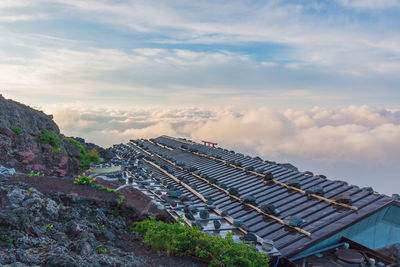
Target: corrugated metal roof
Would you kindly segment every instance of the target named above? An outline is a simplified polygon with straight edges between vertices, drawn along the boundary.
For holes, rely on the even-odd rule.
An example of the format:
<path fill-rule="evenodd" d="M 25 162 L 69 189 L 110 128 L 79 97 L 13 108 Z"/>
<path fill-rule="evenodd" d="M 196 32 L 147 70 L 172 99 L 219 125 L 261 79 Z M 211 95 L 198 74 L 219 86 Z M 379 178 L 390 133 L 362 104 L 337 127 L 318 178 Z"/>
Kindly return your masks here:
<path fill-rule="evenodd" d="M 218 148 L 214 148 L 184 140 L 164 136 L 156 138 L 153 142 L 146 140 L 139 141 L 147 151 L 161 155 L 161 157 L 153 157 L 159 165 L 166 165 L 175 172 L 175 176 L 181 176 L 189 180 L 192 185 L 196 185 L 197 191 L 203 195 L 213 195 L 214 205 L 219 209 L 228 211 L 231 217 L 243 221 L 247 229 L 262 238 L 272 240 L 283 255 L 290 257 L 306 249 L 392 203 L 394 199 L 354 186 L 350 186 L 343 182 L 321 178 L 282 167 L 276 164 Z M 216 179 L 219 185 L 224 184 L 229 188 L 234 187 L 238 189 L 240 196 L 251 195 L 256 197 L 258 206 L 265 204 L 272 204 L 280 210 L 280 214 L 275 216 L 282 220 L 288 216 L 295 216 L 304 219 L 306 223 L 300 226 L 301 230 L 312 235 L 309 236 L 266 216 L 250 206 L 244 204 L 218 188 L 204 181 L 192 173 L 180 169 L 168 163 L 165 159 L 183 163 L 187 166 L 195 167 L 202 175 L 207 175 L 209 179 Z M 275 182 L 265 183 L 260 176 L 248 171 L 225 164 L 217 159 L 224 161 L 240 161 L 242 169 L 255 169 L 264 168 L 263 173 L 272 172 Z M 352 201 L 351 206 L 358 210 L 335 205 L 327 201 L 344 194 L 348 195 Z M 326 200 L 311 197 L 301 192 L 317 185 L 321 186 L 324 190 L 323 196 Z M 298 179 L 301 190 L 289 189 L 281 184 L 293 179 Z M 189 150 L 201 152 L 204 156 L 188 151 Z"/>

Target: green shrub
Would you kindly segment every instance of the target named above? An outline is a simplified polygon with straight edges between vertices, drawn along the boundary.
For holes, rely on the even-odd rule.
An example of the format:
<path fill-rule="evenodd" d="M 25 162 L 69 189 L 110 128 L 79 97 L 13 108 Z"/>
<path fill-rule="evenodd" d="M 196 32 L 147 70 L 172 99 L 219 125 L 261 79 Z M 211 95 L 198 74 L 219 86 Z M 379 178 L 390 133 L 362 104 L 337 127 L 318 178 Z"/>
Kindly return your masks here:
<path fill-rule="evenodd" d="M 11 243 L 10 244 L 14 242 L 14 239 L 12 238 L 8 238 L 5 240 L 7 243 Z"/>
<path fill-rule="evenodd" d="M 67 141 L 75 145 L 81 152 L 79 158 L 81 170 L 85 170 L 89 168 L 91 163 L 97 163 L 101 161 L 99 156 L 98 152 L 94 149 L 88 152 L 85 149 L 83 145 L 79 142 L 72 138 L 64 138 L 63 141 Z"/>
<path fill-rule="evenodd" d="M 45 129 L 46 130 L 42 130 L 42 132 L 40 136 L 39 137 L 39 142 L 43 143 L 44 144 L 49 144 L 54 147 L 58 146 L 60 143 L 59 136 L 56 134 L 49 131 Z"/>
<path fill-rule="evenodd" d="M 46 226 L 46 230 L 47 229 L 51 230 L 54 229 L 54 225 L 52 224 L 47 224 Z"/>
<path fill-rule="evenodd" d="M 100 162 L 100 158 L 98 152 L 94 149 L 84 154 L 81 153 L 79 159 L 81 166 L 81 168 L 85 170 L 89 168 L 91 163 L 96 163 Z"/>
<path fill-rule="evenodd" d="M 99 191 L 103 191 L 107 189 L 106 187 L 102 186 L 101 186 L 97 188 Z"/>
<path fill-rule="evenodd" d="M 105 229 L 104 223 L 103 225 L 102 225 L 99 227 L 100 231 L 104 231 Z"/>
<path fill-rule="evenodd" d="M 29 177 L 33 177 L 44 176 L 44 174 L 39 173 L 41 172 L 37 172 L 35 173 L 32 169 L 28 175 Z"/>
<path fill-rule="evenodd" d="M 152 219 L 136 223 L 136 226 L 131 229 L 143 236 L 143 240 L 146 244 L 159 251 L 165 251 L 169 254 L 181 256 L 189 256 L 201 259 L 208 262 L 211 266 L 268 266 L 269 259 L 264 253 L 254 252 L 254 245 L 248 245 L 244 243 L 235 243 L 229 233 L 226 238 L 218 237 L 214 237 L 201 232 L 197 226 L 193 228 L 179 223 L 169 224 Z"/>
<path fill-rule="evenodd" d="M 94 248 L 96 252 L 96 253 L 101 254 L 101 253 L 106 254 L 110 253 L 109 252 L 107 248 L 102 248 L 100 244 L 99 246 L 97 246 Z"/>
<path fill-rule="evenodd" d="M 14 133 L 19 134 L 21 133 L 21 128 L 17 126 L 12 127 L 11 129 Z"/>
<path fill-rule="evenodd" d="M 63 141 L 67 141 L 73 144 L 78 148 L 80 149 L 82 154 L 86 154 L 86 150 L 85 149 L 81 143 L 72 138 L 63 138 Z"/>
<path fill-rule="evenodd" d="M 93 178 L 85 175 L 82 175 L 77 178 L 75 178 L 74 183 L 75 184 L 79 185 L 92 184 L 96 179 L 97 178 Z"/>
<path fill-rule="evenodd" d="M 113 214 L 116 218 L 117 217 L 119 216 L 119 211 L 117 210 L 113 210 Z"/>
<path fill-rule="evenodd" d="M 53 152 L 56 153 L 60 153 L 61 152 L 61 148 L 59 147 L 57 147 L 53 149 Z"/>

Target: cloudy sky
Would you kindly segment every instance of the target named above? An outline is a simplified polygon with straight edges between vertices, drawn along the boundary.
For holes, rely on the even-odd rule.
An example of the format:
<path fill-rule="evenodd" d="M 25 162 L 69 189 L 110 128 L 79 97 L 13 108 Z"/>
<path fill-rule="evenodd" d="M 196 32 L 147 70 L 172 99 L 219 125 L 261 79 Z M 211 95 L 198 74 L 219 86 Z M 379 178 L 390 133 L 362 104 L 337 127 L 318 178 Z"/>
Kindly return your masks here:
<path fill-rule="evenodd" d="M 0 91 L 5 97 L 14 99 L 53 114 L 64 133 L 83 137 L 90 141 L 106 146 L 133 138 L 158 136 L 164 134 L 188 137 L 195 140 L 208 139 L 218 142 L 223 146 L 271 160 L 291 162 L 302 170 L 308 170 L 363 186 L 371 186 L 377 190 L 388 194 L 400 192 L 400 30 L 400 0 L 264 1 L 210 1 L 58 0 L 0 0 Z"/>

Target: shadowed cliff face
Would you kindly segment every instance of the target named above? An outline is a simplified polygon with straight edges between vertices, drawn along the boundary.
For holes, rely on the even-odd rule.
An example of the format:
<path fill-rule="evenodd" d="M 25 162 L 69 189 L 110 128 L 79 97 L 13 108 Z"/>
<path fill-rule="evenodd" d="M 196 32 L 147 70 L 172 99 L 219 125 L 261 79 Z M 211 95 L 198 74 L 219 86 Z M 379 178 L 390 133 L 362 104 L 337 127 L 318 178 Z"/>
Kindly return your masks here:
<path fill-rule="evenodd" d="M 45 129 L 55 133 L 60 134 L 59 128 L 53 120 L 53 115 L 47 115 L 41 111 L 36 110 L 29 107 L 20 103 L 10 100 L 5 99 L 1 94 L 0 97 L 0 127 L 5 128 L 11 129 L 13 127 L 17 127 L 21 128 L 24 132 L 33 135 L 38 135 L 41 131 Z"/>
<path fill-rule="evenodd" d="M 31 108 L 27 106 L 11 100 L 6 99 L 0 95 L 0 164 L 9 167 L 13 167 L 22 172 L 28 172 L 33 171 L 48 175 L 59 176 L 73 175 L 79 172 L 80 166 L 79 158 L 81 151 L 77 146 L 67 141 L 63 141 L 64 135 L 60 134 L 59 128 L 53 120 L 53 116 Z M 86 144 L 84 139 L 78 138 L 77 141 L 81 143 L 87 150 L 95 149 L 100 152 L 100 156 L 107 158 L 106 150 L 93 144 Z M 58 142 L 43 140 L 43 131 L 45 130 Z"/>

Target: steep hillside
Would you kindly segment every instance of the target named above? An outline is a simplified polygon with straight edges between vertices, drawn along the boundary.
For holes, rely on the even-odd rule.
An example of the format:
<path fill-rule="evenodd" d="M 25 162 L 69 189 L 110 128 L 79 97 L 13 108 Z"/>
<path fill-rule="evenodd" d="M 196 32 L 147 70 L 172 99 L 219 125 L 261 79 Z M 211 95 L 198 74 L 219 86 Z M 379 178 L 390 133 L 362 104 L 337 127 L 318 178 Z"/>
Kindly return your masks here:
<path fill-rule="evenodd" d="M 87 166 L 90 161 L 96 153 L 89 153 L 94 149 L 104 158 L 108 158 L 112 156 L 107 150 L 93 144 L 87 143 L 81 138 L 66 138 L 61 134 L 58 126 L 53 120 L 52 116 L 31 108 L 15 101 L 6 99 L 0 94 L 0 165 L 14 168 L 18 171 L 23 172 L 32 172 L 53 176 L 63 176 L 75 174 Z"/>

